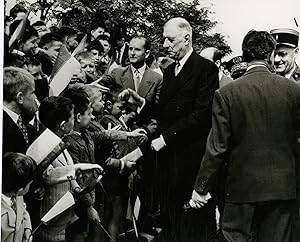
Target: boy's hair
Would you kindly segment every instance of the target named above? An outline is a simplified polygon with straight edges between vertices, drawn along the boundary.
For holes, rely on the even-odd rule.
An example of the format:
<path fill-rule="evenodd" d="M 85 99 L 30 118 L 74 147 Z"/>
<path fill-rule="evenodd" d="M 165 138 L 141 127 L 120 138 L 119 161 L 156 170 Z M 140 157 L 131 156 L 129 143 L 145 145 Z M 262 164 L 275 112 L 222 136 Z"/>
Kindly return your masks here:
<path fill-rule="evenodd" d="M 125 89 L 119 84 L 112 84 L 114 85 L 110 86 L 110 91 L 107 95 L 107 101 L 111 101 L 113 103 L 118 102 L 116 101 L 120 101 L 119 96 L 119 94 Z"/>
<path fill-rule="evenodd" d="M 84 114 L 85 111 L 88 110 L 89 106 L 89 100 L 87 95 L 82 88 L 82 85 L 75 85 L 71 87 L 64 93 L 64 96 L 72 100 L 72 101 L 74 105 L 74 116 L 75 118 L 78 113 L 80 114 Z"/>
<path fill-rule="evenodd" d="M 53 130 L 64 121 L 68 122 L 70 117 L 71 117 L 71 113 L 73 109 L 73 105 L 71 100 L 67 98 L 59 96 L 52 96 L 44 99 L 41 103 L 39 107 L 39 116 L 40 120 L 45 126 L 51 130 Z"/>
<path fill-rule="evenodd" d="M 7 193 L 13 192 L 17 192 L 19 189 L 24 188 L 28 185 L 28 183 L 34 179 L 36 171 L 36 164 L 34 160 L 30 157 L 20 153 L 9 152 L 4 154 L 3 158 L 2 167 L 3 172 L 2 175 L 2 192 Z"/>
<path fill-rule="evenodd" d="M 67 26 L 63 26 L 58 30 L 58 34 L 62 36 L 63 38 L 68 37 L 74 36 L 77 35 L 77 30 L 74 28 Z"/>
<path fill-rule="evenodd" d="M 51 43 L 55 41 L 64 42 L 63 37 L 56 33 L 46 33 L 46 34 L 42 36 L 39 42 L 39 46 L 42 48 L 43 48 L 50 43 Z"/>
<path fill-rule="evenodd" d="M 79 53 L 74 57 L 80 62 L 82 61 L 80 60 L 86 59 L 91 61 L 94 62 L 93 56 L 90 52 L 86 51 L 84 51 Z"/>
<path fill-rule="evenodd" d="M 98 40 L 96 40 L 92 41 L 87 47 L 87 50 L 90 51 L 94 49 L 99 51 L 99 53 L 103 53 L 104 51 L 104 49 L 102 45 Z"/>
<path fill-rule="evenodd" d="M 101 89 L 95 85 L 84 85 L 83 84 L 82 89 L 86 94 L 88 99 L 89 99 L 90 103 L 93 103 L 96 98 L 100 95 L 101 91 Z"/>
<path fill-rule="evenodd" d="M 3 99 L 8 102 L 14 101 L 18 92 L 22 92 L 25 94 L 29 88 L 34 82 L 34 77 L 27 71 L 21 68 L 15 67 L 6 67 L 4 68 L 3 79 Z"/>

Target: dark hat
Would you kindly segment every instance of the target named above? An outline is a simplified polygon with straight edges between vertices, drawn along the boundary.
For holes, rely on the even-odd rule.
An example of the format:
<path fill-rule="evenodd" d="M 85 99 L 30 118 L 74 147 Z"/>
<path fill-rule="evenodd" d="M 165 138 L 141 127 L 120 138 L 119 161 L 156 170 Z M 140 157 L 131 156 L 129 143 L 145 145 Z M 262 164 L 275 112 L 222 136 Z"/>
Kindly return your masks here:
<path fill-rule="evenodd" d="M 276 40 L 277 44 L 291 46 L 289 47 L 295 48 L 298 46 L 299 36 L 299 32 L 293 29 L 283 28 L 279 29 L 274 29 L 270 31 L 270 33 L 273 37 Z"/>
<path fill-rule="evenodd" d="M 231 71 L 231 68 L 236 64 L 243 62 L 242 56 L 238 56 L 234 57 L 228 61 L 227 62 L 223 62 L 223 64 L 227 70 Z"/>
<path fill-rule="evenodd" d="M 241 63 L 234 64 L 231 69 L 231 77 L 234 79 L 236 79 L 243 75 L 247 70 L 248 66 L 247 62 L 239 62 Z"/>

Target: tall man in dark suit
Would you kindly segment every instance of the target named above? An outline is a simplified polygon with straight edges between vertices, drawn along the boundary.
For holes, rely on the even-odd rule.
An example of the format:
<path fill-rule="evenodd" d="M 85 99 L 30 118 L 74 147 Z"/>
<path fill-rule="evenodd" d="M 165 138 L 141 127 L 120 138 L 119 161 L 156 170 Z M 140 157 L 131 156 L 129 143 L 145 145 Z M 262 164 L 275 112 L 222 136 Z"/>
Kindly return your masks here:
<path fill-rule="evenodd" d="M 205 150 L 205 146 L 208 134 L 211 127 L 211 109 L 214 91 L 219 87 L 218 69 L 214 63 L 199 56 L 192 48 L 192 29 L 189 23 L 184 18 L 173 18 L 164 25 L 164 46 L 175 61 L 165 69 L 162 87 L 157 107 L 144 100 L 131 91 L 127 91 L 130 95 L 128 101 L 137 102 L 142 108 L 140 116 L 156 114 L 158 125 L 156 137 L 152 142 L 152 148 L 157 152 L 161 208 L 161 212 L 165 228 L 163 235 L 166 241 L 214 241 L 211 237 L 215 232 L 215 217 L 213 201 L 210 201 L 207 207 L 198 211 L 192 210 L 184 212 L 182 208 L 184 204 L 188 202 L 193 189 L 194 182 Z M 124 99 L 128 98 L 125 91 Z M 157 112 L 153 112 L 154 107 Z"/>
<path fill-rule="evenodd" d="M 28 72 L 20 68 L 14 67 L 4 67 L 3 90 L 3 96 L 4 100 L 3 107 L 3 154 L 7 152 L 17 152 L 25 154 L 29 143 L 33 141 L 28 124 L 24 121 L 24 117 L 29 117 L 33 118 L 34 113 L 37 111 L 37 107 L 34 84 L 34 79 L 32 75 Z"/>
<path fill-rule="evenodd" d="M 239 242 L 248 241 L 278 242 L 291 241 L 292 227 L 292 217 L 295 212 L 296 184 L 296 169 L 295 171 L 297 137 L 296 132 L 299 127 L 300 93 L 300 86 L 294 82 L 270 72 L 274 59 L 275 41 L 270 34 L 264 31 L 251 30 L 245 37 L 242 46 L 244 60 L 249 63 L 248 69 L 244 75 L 233 82 L 216 91 L 214 95 L 212 128 L 208 140 L 206 150 L 196 181 L 191 202 L 193 207 L 202 207 L 208 201 L 203 197 L 210 189 L 210 184 L 213 174 L 224 161 L 228 161 L 228 173 L 226 183 L 225 205 L 222 224 L 222 231 L 227 240 Z"/>

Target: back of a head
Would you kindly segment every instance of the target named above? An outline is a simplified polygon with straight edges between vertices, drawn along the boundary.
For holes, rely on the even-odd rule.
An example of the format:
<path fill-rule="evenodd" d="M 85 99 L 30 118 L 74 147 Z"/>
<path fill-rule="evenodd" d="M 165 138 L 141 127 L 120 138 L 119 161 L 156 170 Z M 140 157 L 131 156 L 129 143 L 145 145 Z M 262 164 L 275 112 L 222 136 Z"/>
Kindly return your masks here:
<path fill-rule="evenodd" d="M 110 86 L 110 91 L 107 95 L 107 100 L 111 101 L 113 103 L 119 100 L 119 94 L 125 89 L 119 84 L 116 83 Z"/>
<path fill-rule="evenodd" d="M 60 125 L 63 121 L 68 122 L 68 121 L 71 116 L 73 108 L 72 100 L 69 99 L 64 97 L 58 96 L 51 96 L 51 97 L 44 98 L 39 107 L 39 118 L 42 123 L 43 124 L 52 131 Z"/>
<path fill-rule="evenodd" d="M 34 85 L 34 77 L 27 71 L 21 68 L 15 67 L 5 67 L 3 70 L 3 97 L 4 101 L 10 102 L 15 100 L 16 98 L 17 93 L 20 92 L 25 93 L 28 89 L 30 87 Z"/>
<path fill-rule="evenodd" d="M 16 193 L 19 189 L 24 188 L 28 185 L 27 184 L 35 178 L 36 164 L 34 160 L 30 157 L 20 153 L 16 153 L 8 152 L 3 155 L 2 170 L 6 172 L 2 172 L 2 193 L 10 193 L 12 192 Z"/>
<path fill-rule="evenodd" d="M 263 61 L 267 60 L 275 49 L 276 45 L 276 41 L 274 39 L 269 33 L 265 31 L 262 31 L 250 30 L 244 38 L 242 45 L 243 56 L 243 60 L 247 62 L 256 61 Z"/>
<path fill-rule="evenodd" d="M 83 89 L 81 85 L 74 85 L 74 86 L 68 89 L 67 92 L 64 93 L 64 97 L 66 97 L 72 100 L 72 102 L 74 105 L 74 115 L 75 117 L 78 113 L 80 114 L 84 114 L 85 111 L 88 110 L 89 106 L 89 101 L 88 96 Z"/>

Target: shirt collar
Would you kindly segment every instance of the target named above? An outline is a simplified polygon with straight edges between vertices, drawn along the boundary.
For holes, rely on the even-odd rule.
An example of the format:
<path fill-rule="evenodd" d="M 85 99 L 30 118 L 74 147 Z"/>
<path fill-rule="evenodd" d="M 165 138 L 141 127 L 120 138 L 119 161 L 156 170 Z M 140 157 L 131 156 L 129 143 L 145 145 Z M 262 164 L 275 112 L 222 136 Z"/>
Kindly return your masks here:
<path fill-rule="evenodd" d="M 180 61 L 179 59 L 180 68 L 183 67 L 183 66 L 191 55 L 193 51 L 193 48 L 190 48 L 190 49 L 186 54 Z"/>
<path fill-rule="evenodd" d="M 10 117 L 13 121 L 13 122 L 17 124 L 18 118 L 19 118 L 19 114 L 18 114 L 11 110 L 7 107 L 4 105 L 3 104 L 3 109 Z"/>
<path fill-rule="evenodd" d="M 247 69 L 246 71 L 248 71 L 256 67 L 266 67 L 266 65 L 260 64 L 253 64 L 255 65 L 250 65 Z"/>
<path fill-rule="evenodd" d="M 131 64 L 132 73 L 134 74 L 136 69 L 137 70 L 138 70 L 141 76 L 142 75 L 143 76 L 146 69 L 146 65 L 144 62 L 144 65 L 138 69 L 134 68 Z"/>

